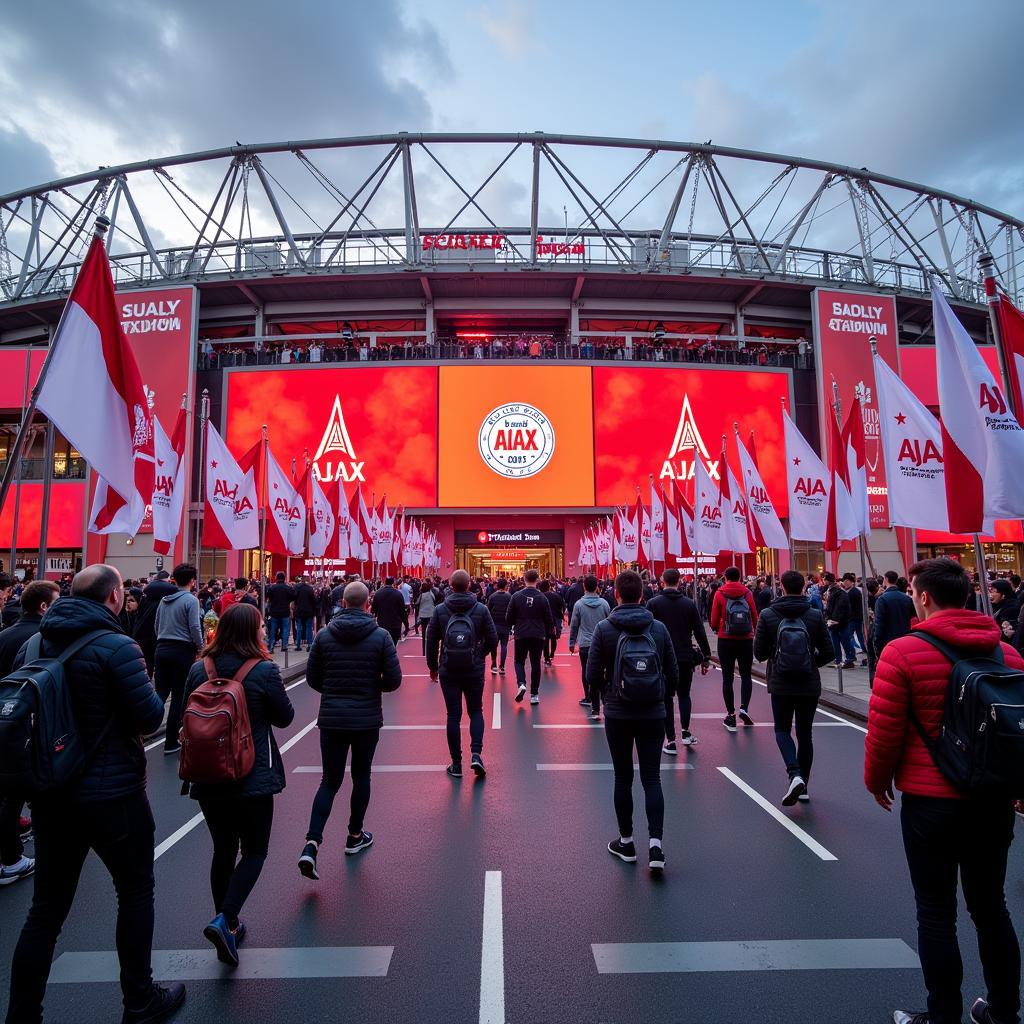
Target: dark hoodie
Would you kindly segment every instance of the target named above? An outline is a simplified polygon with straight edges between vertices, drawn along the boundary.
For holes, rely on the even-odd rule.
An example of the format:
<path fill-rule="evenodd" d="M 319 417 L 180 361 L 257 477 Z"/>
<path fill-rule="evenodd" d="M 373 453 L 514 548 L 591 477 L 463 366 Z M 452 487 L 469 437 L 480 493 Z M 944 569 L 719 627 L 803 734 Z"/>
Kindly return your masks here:
<path fill-rule="evenodd" d="M 637 635 L 649 630 L 658 650 L 667 689 L 670 681 L 674 683 L 678 675 L 678 665 L 670 635 L 664 624 L 656 620 L 648 609 L 639 605 L 620 605 L 613 610 L 610 616 L 597 624 L 591 642 L 587 664 L 586 677 L 588 688 L 600 687 L 604 697 L 606 718 L 633 720 L 656 720 L 665 718 L 665 705 L 663 700 L 645 704 L 626 703 L 619 698 L 610 684 L 614 675 L 617 645 L 621 632 Z"/>
<path fill-rule="evenodd" d="M 766 677 L 769 693 L 780 696 L 820 696 L 821 690 L 819 667 L 834 660 L 834 650 L 823 615 L 811 605 L 810 599 L 805 596 L 784 595 L 763 611 L 757 623 L 753 649 L 754 657 L 760 661 L 767 661 Z M 801 618 L 810 636 L 812 658 L 815 663 L 814 670 L 801 679 L 773 679 L 773 663 L 776 647 L 778 630 L 782 620 Z"/>
<path fill-rule="evenodd" d="M 665 624 L 671 636 L 678 663 L 686 665 L 694 664 L 710 659 L 710 648 L 705 630 L 695 603 L 683 594 L 680 590 L 672 588 L 665 590 L 647 603 L 647 607 L 657 620 Z M 694 644 L 698 646 L 703 657 L 699 658 L 695 655 Z"/>
<path fill-rule="evenodd" d="M 306 664 L 306 679 L 309 686 L 321 695 L 318 728 L 330 730 L 361 730 L 380 729 L 383 725 L 381 693 L 397 690 L 402 680 L 401 668 L 394 643 L 389 633 L 378 625 L 374 617 L 362 609 L 344 608 L 327 626 L 316 634 Z"/>
<path fill-rule="evenodd" d="M 442 604 L 436 608 L 427 628 L 426 639 L 426 654 L 428 667 L 431 673 L 444 672 L 441 648 L 447 625 L 453 614 L 467 615 L 473 623 L 476 639 L 473 666 L 473 681 L 482 681 L 485 667 L 486 655 L 496 653 L 498 638 L 494 622 L 486 605 L 479 602 L 473 593 L 450 592 Z"/>

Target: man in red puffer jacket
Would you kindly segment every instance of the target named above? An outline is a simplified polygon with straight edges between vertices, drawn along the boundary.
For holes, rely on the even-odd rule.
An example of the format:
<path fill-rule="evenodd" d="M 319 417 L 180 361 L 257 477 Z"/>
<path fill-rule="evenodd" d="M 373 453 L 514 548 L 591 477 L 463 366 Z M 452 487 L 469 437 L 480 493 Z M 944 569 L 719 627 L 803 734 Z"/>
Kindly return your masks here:
<path fill-rule="evenodd" d="M 956 930 L 958 870 L 962 881 L 965 901 L 976 928 L 989 1000 L 977 999 L 969 1017 L 974 1024 L 1018 1024 L 1021 957 L 1018 941 L 1006 907 L 1004 890 L 1008 853 L 1013 834 L 1014 810 L 1010 798 L 969 797 L 951 785 L 938 770 L 909 716 L 913 714 L 930 737 L 937 737 L 941 728 L 951 662 L 919 636 L 928 633 L 971 656 L 990 654 L 999 646 L 1007 665 L 1024 670 L 1024 660 L 1010 644 L 1000 642 L 1001 631 L 991 617 L 963 609 L 971 589 L 970 579 L 958 562 L 940 557 L 920 562 L 910 568 L 911 594 L 918 617 L 909 635 L 888 643 L 878 663 L 870 704 L 865 759 L 865 785 L 883 809 L 892 810 L 895 788 L 902 792 L 901 821 L 904 844 L 917 906 L 919 953 L 928 994 L 928 1012 L 894 1011 L 894 1024 L 959 1024 L 962 1018 L 962 965 Z"/>
<path fill-rule="evenodd" d="M 740 570 L 733 566 L 726 569 L 724 574 L 725 582 L 715 593 L 711 613 L 711 625 L 718 635 L 717 651 L 723 678 L 723 698 L 727 715 L 722 723 L 728 731 L 735 733 L 737 722 L 734 703 L 734 672 L 738 666 L 741 682 L 741 694 L 739 720 L 745 726 L 755 725 L 748 711 L 753 689 L 752 673 L 754 629 L 758 618 L 753 594 L 740 580 Z"/>

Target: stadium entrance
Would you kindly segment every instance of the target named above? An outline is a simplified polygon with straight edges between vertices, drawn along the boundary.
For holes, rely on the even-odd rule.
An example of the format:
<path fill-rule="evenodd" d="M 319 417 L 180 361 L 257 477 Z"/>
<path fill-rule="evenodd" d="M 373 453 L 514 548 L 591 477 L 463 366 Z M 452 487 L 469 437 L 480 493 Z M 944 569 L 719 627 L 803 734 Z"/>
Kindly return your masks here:
<path fill-rule="evenodd" d="M 542 575 L 548 573 L 558 576 L 563 574 L 564 556 L 563 544 L 546 546 L 517 546 L 499 547 L 455 546 L 455 567 L 464 569 L 474 576 L 505 577 L 519 577 L 529 568 L 536 568 Z"/>

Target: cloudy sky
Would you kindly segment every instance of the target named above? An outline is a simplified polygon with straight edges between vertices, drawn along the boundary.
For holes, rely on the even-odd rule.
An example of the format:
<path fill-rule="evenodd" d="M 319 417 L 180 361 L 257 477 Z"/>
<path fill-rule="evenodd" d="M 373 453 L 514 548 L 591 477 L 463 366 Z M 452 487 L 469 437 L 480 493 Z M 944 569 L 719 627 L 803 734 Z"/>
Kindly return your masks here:
<path fill-rule="evenodd" d="M 860 0 L 853 4 L 826 0 L 623 2 L 605 0 L 375 0 L 371 3 L 198 0 L 55 0 L 44 20 L 31 3 L 6 4 L 0 55 L 0 193 L 102 165 L 228 144 L 397 131 L 543 131 L 704 141 L 820 158 L 874 169 L 955 191 L 1018 215 L 1024 214 L 1024 122 L 1019 54 L 1024 20 L 1023 0 Z"/>

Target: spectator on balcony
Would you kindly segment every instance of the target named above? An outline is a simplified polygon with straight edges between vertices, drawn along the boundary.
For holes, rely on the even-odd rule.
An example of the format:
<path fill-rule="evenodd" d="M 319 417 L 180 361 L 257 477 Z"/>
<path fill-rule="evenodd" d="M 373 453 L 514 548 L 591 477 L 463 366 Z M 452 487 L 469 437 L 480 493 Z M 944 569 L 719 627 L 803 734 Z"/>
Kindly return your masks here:
<path fill-rule="evenodd" d="M 289 343 L 285 342 L 282 346 L 279 353 L 280 359 L 280 363 L 284 365 L 291 364 L 293 360 L 293 351 Z"/>
<path fill-rule="evenodd" d="M 359 361 L 367 361 L 369 357 L 369 351 L 367 341 L 361 338 L 359 348 Z"/>
<path fill-rule="evenodd" d="M 529 356 L 531 360 L 540 358 L 541 354 L 541 344 L 536 336 L 531 336 L 528 348 Z"/>
<path fill-rule="evenodd" d="M 201 351 L 200 368 L 205 370 L 214 369 L 214 348 L 209 338 L 204 338 L 201 343 Z"/>
<path fill-rule="evenodd" d="M 473 347 L 473 356 L 475 360 L 480 361 L 483 359 L 484 353 L 483 346 L 478 340 Z"/>

